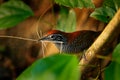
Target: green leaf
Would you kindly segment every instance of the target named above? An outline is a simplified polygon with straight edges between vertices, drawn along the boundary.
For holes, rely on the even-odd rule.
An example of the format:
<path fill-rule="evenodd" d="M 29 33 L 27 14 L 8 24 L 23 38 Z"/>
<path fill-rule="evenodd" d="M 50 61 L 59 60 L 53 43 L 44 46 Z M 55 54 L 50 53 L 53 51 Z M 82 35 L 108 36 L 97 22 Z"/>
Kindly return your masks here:
<path fill-rule="evenodd" d="M 107 7 L 103 7 L 97 8 L 95 10 L 90 16 L 95 18 L 96 19 L 101 21 L 107 23 L 111 20 L 115 13 L 115 9 L 114 11 L 112 8 L 105 6 Z"/>
<path fill-rule="evenodd" d="M 40 60 L 38 60 L 34 63 L 20 75 L 17 79 L 18 80 L 79 80 L 79 74 L 78 61 L 76 57 L 77 56 L 73 56 L 64 54 L 59 54 L 61 55 L 55 55 L 45 58 L 44 58 Z"/>
<path fill-rule="evenodd" d="M 76 15 L 74 11 L 75 10 L 69 10 L 65 8 L 61 8 L 60 15 L 58 20 L 56 29 L 67 32 L 71 32 L 75 31 L 76 23 Z"/>
<path fill-rule="evenodd" d="M 30 16 L 34 15 L 33 14 L 32 10 L 25 4 L 20 0 L 11 0 L 7 2 L 2 4 L 1 6 L 0 4 L 0 29 L 3 29 L 10 28 L 16 25 Z"/>
<path fill-rule="evenodd" d="M 112 62 L 110 66 L 105 70 L 105 80 L 120 80 L 120 64 L 116 62 Z"/>
<path fill-rule="evenodd" d="M 114 77 L 115 73 L 114 75 L 115 72 L 114 68 L 115 70 L 115 63 L 112 62 L 109 66 L 110 67 L 106 68 L 105 73 L 105 80 L 114 80 Z"/>
<path fill-rule="evenodd" d="M 113 0 L 116 10 L 118 10 L 120 7 L 120 0 Z"/>
<path fill-rule="evenodd" d="M 95 17 L 94 18 L 103 22 L 107 23 L 112 19 L 115 14 L 116 11 L 117 13 L 117 11 L 120 7 L 120 0 L 104 0 L 102 7 L 98 8 L 94 9 L 96 10 L 91 14 L 91 17 Z"/>
<path fill-rule="evenodd" d="M 106 6 L 112 8 L 114 11 L 115 9 L 115 7 L 114 0 L 104 0 L 103 5 L 105 8 Z"/>
<path fill-rule="evenodd" d="M 110 66 L 105 70 L 105 80 L 120 80 L 120 75 L 119 77 L 120 73 L 120 43 L 115 49 L 113 53 L 113 60 L 114 60 Z"/>
<path fill-rule="evenodd" d="M 92 0 L 55 0 L 55 2 L 61 5 L 73 8 L 77 7 L 80 8 L 95 8 L 94 3 L 93 5 Z"/>
<path fill-rule="evenodd" d="M 120 64 L 120 42 L 115 49 L 113 53 L 113 60 L 114 60 L 118 63 Z"/>
<path fill-rule="evenodd" d="M 106 6 L 111 8 L 116 11 L 120 8 L 120 0 L 105 0 L 103 4 L 103 6 Z"/>

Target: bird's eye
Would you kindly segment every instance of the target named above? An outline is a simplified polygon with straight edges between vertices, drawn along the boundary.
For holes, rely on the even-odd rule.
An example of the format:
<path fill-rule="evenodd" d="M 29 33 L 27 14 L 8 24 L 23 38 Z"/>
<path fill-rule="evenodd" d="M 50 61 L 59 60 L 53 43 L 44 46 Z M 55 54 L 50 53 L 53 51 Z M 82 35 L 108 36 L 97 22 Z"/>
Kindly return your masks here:
<path fill-rule="evenodd" d="M 50 35 L 49 38 L 53 39 L 54 37 L 54 35 Z"/>
<path fill-rule="evenodd" d="M 53 34 L 55 35 L 49 35 L 49 39 L 51 40 L 58 41 L 63 41 L 63 37 L 62 36 L 58 34 Z"/>

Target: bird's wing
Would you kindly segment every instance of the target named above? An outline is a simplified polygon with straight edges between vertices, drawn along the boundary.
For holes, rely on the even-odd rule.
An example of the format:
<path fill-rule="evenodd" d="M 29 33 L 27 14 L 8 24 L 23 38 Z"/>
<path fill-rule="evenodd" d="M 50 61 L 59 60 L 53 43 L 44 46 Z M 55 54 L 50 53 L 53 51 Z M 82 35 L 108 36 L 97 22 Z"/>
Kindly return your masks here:
<path fill-rule="evenodd" d="M 80 32 L 78 36 L 73 40 L 74 47 L 78 47 L 83 50 L 89 48 L 91 44 L 95 41 L 95 39 L 99 36 L 100 32 L 88 31 L 84 31 L 86 32 Z"/>

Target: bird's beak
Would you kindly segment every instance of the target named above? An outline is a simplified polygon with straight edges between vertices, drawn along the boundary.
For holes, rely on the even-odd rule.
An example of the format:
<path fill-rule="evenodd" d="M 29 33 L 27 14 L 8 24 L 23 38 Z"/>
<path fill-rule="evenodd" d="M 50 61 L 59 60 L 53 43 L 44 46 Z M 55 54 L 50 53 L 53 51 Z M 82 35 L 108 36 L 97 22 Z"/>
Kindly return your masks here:
<path fill-rule="evenodd" d="M 48 39 L 45 37 L 40 38 L 38 41 L 43 41 Z"/>

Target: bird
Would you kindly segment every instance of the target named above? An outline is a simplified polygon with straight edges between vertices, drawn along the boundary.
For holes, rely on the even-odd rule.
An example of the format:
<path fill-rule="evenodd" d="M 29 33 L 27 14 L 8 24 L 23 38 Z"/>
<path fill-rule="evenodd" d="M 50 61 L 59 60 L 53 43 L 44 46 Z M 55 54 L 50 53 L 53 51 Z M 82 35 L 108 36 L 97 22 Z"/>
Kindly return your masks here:
<path fill-rule="evenodd" d="M 78 53 L 82 52 L 90 47 L 91 45 L 96 39 L 100 34 L 101 32 L 99 31 L 97 32 L 89 30 L 84 30 L 72 32 L 65 32 L 58 30 L 51 30 L 47 32 L 43 37 L 38 40 L 39 41 L 45 41 L 52 42 L 61 52 L 66 53 Z"/>

